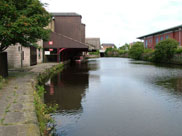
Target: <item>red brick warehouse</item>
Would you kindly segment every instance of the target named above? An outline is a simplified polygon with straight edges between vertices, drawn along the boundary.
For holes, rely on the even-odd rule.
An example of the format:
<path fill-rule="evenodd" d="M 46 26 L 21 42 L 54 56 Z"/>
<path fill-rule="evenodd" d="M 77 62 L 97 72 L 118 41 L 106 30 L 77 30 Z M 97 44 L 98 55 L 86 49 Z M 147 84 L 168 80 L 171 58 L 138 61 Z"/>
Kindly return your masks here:
<path fill-rule="evenodd" d="M 162 40 L 164 40 L 170 38 L 174 39 L 179 42 L 180 47 L 182 44 L 182 25 L 178 25 L 180 26 L 177 26 L 163 30 L 149 34 L 136 38 L 139 39 L 144 40 L 144 44 L 145 48 L 150 48 L 154 49 L 156 44 Z"/>
<path fill-rule="evenodd" d="M 60 62 L 68 60 L 73 60 L 79 58 L 83 53 L 88 51 L 88 45 L 85 44 L 85 24 L 83 24 L 81 20 L 82 18 L 82 16 L 76 13 L 51 13 L 53 17 L 53 19 L 51 23 L 49 24 L 48 28 L 52 30 L 52 31 L 50 35 L 49 42 L 45 41 L 44 42 L 43 49 L 44 47 L 44 62 Z"/>

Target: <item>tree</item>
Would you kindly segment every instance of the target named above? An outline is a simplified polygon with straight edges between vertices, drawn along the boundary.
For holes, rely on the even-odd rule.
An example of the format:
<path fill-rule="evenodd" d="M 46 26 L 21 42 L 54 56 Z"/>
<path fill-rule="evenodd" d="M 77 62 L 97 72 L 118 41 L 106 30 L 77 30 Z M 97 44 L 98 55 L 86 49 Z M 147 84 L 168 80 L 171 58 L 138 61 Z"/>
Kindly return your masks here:
<path fill-rule="evenodd" d="M 105 56 L 110 57 L 118 56 L 119 52 L 118 54 L 118 51 L 116 47 L 112 48 L 107 48 L 105 52 Z"/>
<path fill-rule="evenodd" d="M 121 50 L 129 50 L 130 45 L 126 43 L 122 46 L 118 48 Z"/>
<path fill-rule="evenodd" d="M 176 51 L 177 47 L 179 44 L 176 40 L 172 39 L 167 39 L 162 41 L 160 41 L 155 47 L 154 56 L 155 58 L 153 59 L 157 62 L 165 62 L 170 60 L 174 55 Z"/>
<path fill-rule="evenodd" d="M 46 40 L 50 31 L 45 29 L 46 25 L 47 27 L 49 23 L 51 19 L 51 18 L 50 14 L 45 10 L 43 6 L 45 6 L 38 0 L 0 0 L 0 52 L 4 51 L 6 49 L 10 46 L 19 43 L 23 46 L 27 47 L 30 46 L 36 46 L 36 42 L 40 39 Z"/>
<path fill-rule="evenodd" d="M 142 54 L 143 52 L 144 54 L 144 44 L 141 42 L 136 42 L 136 44 L 135 42 L 129 51 L 129 56 L 134 59 L 140 59 L 140 58 Z"/>

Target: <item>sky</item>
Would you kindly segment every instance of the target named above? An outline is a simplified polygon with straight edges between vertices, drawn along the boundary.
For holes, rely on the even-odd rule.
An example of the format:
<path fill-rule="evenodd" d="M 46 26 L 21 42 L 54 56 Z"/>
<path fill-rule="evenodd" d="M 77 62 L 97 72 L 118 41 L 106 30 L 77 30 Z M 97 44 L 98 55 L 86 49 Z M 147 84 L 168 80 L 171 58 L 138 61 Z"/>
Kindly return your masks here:
<path fill-rule="evenodd" d="M 182 0 L 39 0 L 43 3 L 47 3 L 46 9 L 50 12 L 75 12 L 82 15 L 82 23 L 86 24 L 86 37 L 98 37 L 101 39 L 101 43 L 114 43 L 118 48 L 126 43 L 131 43 L 138 40 L 136 38 L 140 36 L 168 28 L 180 25 L 182 24 Z"/>

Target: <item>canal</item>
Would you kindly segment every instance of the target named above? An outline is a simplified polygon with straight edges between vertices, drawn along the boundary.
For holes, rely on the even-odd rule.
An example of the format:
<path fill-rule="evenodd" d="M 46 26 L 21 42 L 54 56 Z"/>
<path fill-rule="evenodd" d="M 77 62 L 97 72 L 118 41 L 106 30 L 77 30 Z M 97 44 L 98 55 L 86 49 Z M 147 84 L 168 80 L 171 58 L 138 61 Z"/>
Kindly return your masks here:
<path fill-rule="evenodd" d="M 56 125 L 56 135 L 59 136 L 182 136 L 182 67 L 178 67 L 162 65 L 154 65 L 150 63 L 141 61 L 137 61 L 121 58 L 100 58 L 98 59 L 90 59 L 87 63 L 81 64 L 71 64 L 65 68 L 62 72 L 58 74 L 48 81 L 45 86 L 47 92 L 45 95 L 45 103 L 55 103 L 59 104 L 59 111 L 53 115 Z"/>

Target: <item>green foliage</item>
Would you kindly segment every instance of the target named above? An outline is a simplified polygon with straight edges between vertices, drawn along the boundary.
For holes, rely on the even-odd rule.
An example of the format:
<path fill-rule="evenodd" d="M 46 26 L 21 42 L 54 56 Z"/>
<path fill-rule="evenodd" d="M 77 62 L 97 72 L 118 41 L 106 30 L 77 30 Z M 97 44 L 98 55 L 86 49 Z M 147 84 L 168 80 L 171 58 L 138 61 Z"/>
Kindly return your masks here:
<path fill-rule="evenodd" d="M 173 39 L 167 39 L 165 40 L 164 40 L 158 43 L 155 47 L 154 56 L 155 54 L 155 60 L 153 61 L 160 62 L 168 62 L 174 55 L 178 45 L 180 44 L 175 40 Z"/>
<path fill-rule="evenodd" d="M 130 45 L 126 43 L 122 46 L 118 48 L 120 49 L 118 50 L 129 50 Z"/>
<path fill-rule="evenodd" d="M 42 74 L 40 74 L 37 78 L 39 86 L 40 85 L 44 84 L 47 80 L 57 73 L 61 71 L 63 68 L 63 64 L 59 64 L 50 69 L 48 69 Z"/>
<path fill-rule="evenodd" d="M 50 115 L 50 113 L 52 113 L 56 111 L 58 107 L 57 103 L 56 105 L 49 106 L 43 103 L 42 98 L 43 100 L 43 95 L 45 92 L 44 88 L 42 87 L 44 86 L 38 86 L 37 89 L 37 91 L 34 91 L 34 102 L 37 116 L 39 124 L 41 135 L 42 136 L 47 135 L 49 133 L 47 129 L 47 123 L 49 122 L 53 122 L 53 120 Z"/>
<path fill-rule="evenodd" d="M 141 42 L 136 42 L 136 44 L 135 42 L 129 51 L 129 56 L 134 59 L 140 59 L 142 54 L 143 52 L 144 54 L 144 44 Z"/>
<path fill-rule="evenodd" d="M 49 122 L 52 123 L 54 122 L 50 115 L 50 113 L 55 113 L 58 107 L 58 105 L 57 104 L 47 105 L 43 103 L 43 98 L 45 91 L 44 86 L 43 86 L 46 81 L 54 75 L 59 72 L 63 69 L 63 64 L 59 64 L 50 69 L 48 69 L 43 73 L 39 75 L 38 74 L 37 80 L 36 91 L 34 91 L 34 102 L 36 110 L 36 112 L 39 124 L 40 130 L 42 136 L 47 135 L 48 135 L 49 131 L 47 129 L 47 125 Z M 53 129 L 52 127 L 51 130 Z"/>
<path fill-rule="evenodd" d="M 37 86 L 37 91 L 38 95 L 42 98 L 44 95 L 45 91 L 43 86 Z"/>
<path fill-rule="evenodd" d="M 43 6 L 45 6 L 38 0 L 1 0 L 0 3 L 0 52 L 4 50 L 10 46 L 10 45 L 14 45 L 17 43 L 19 43 L 24 46 L 35 46 L 37 41 L 40 39 L 46 40 L 50 31 L 51 30 L 46 30 L 45 27 L 48 26 L 49 22 L 50 22 L 51 18 L 50 14 L 45 10 Z"/>
<path fill-rule="evenodd" d="M 153 49 L 147 48 L 145 50 L 144 48 L 144 53 L 153 53 L 155 51 Z"/>
<path fill-rule="evenodd" d="M 89 55 L 100 55 L 100 53 L 98 49 L 96 52 L 89 52 Z"/>
<path fill-rule="evenodd" d="M 126 50 L 119 49 L 118 51 L 120 56 L 121 55 L 128 53 L 128 51 Z"/>
<path fill-rule="evenodd" d="M 118 48 L 107 48 L 105 52 L 105 56 L 108 57 L 115 57 L 119 55 L 119 53 L 117 49 Z"/>
<path fill-rule="evenodd" d="M 176 49 L 175 53 L 177 54 L 181 54 L 182 52 L 182 48 L 180 47 Z"/>

